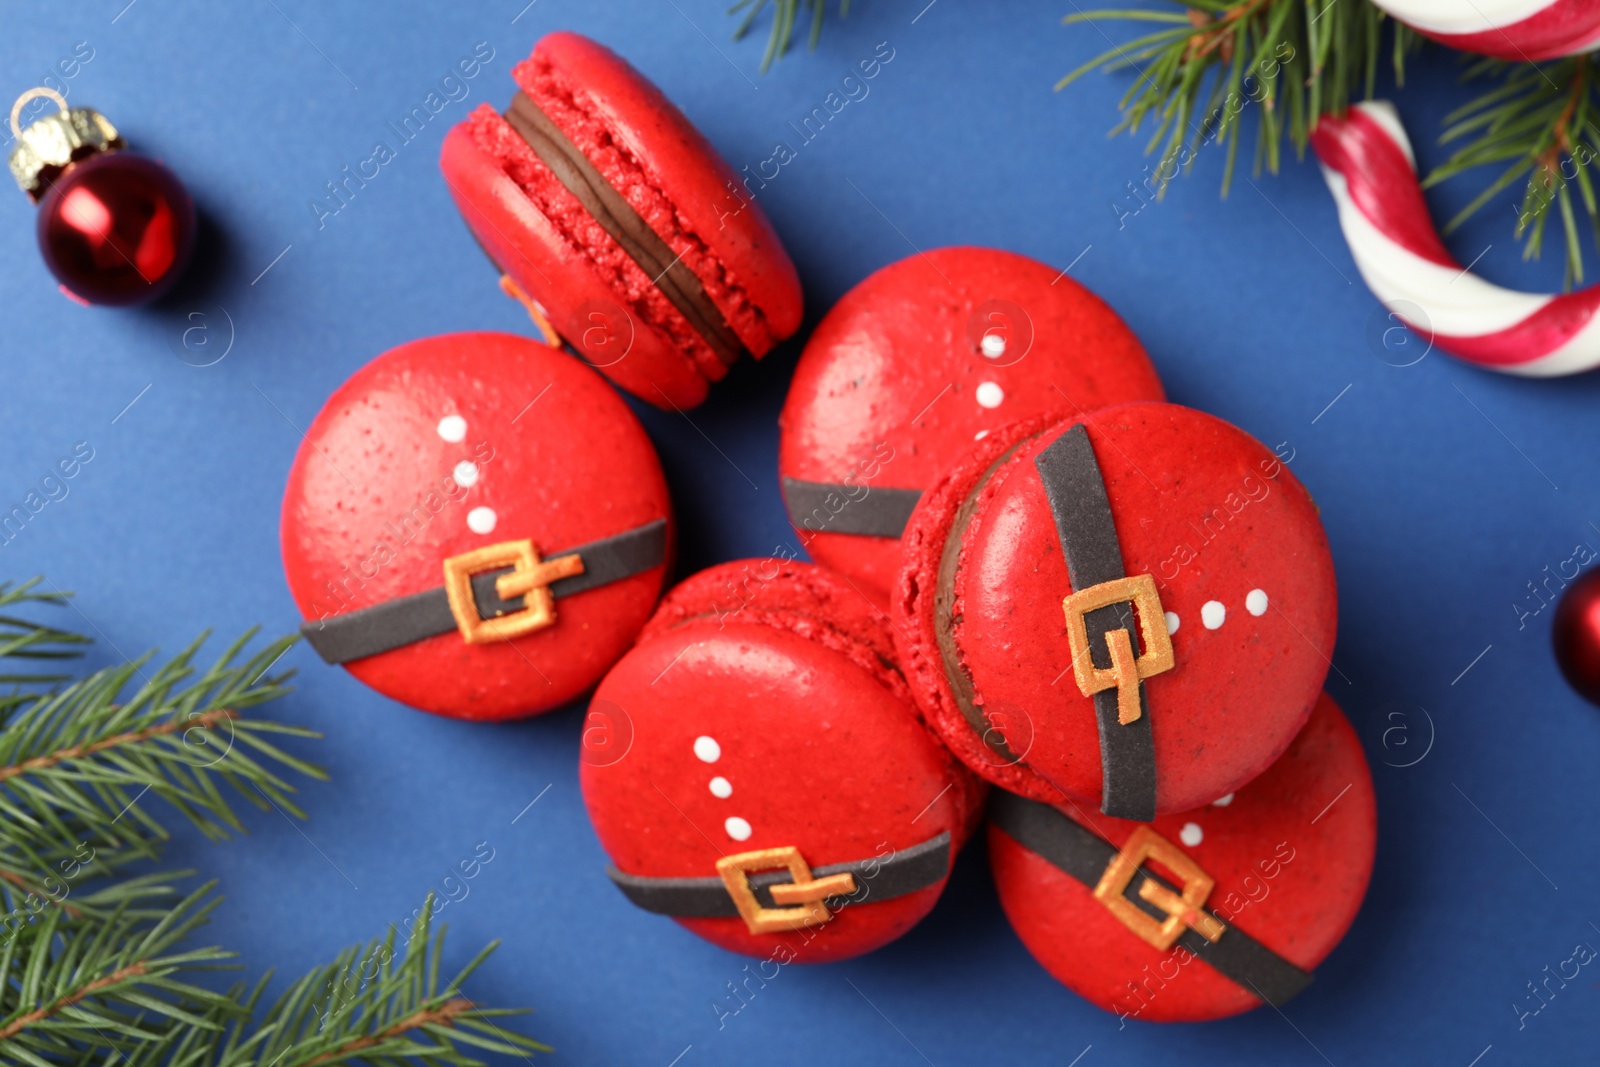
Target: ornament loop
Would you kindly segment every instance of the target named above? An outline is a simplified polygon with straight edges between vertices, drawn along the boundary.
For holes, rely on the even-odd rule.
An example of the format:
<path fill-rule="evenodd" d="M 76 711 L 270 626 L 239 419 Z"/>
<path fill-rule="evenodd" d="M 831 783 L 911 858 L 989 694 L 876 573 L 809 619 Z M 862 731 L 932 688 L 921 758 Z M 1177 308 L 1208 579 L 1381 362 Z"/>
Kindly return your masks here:
<path fill-rule="evenodd" d="M 14 137 L 20 138 L 22 133 L 20 119 L 23 107 L 34 99 L 45 98 L 54 102 L 62 113 L 68 111 L 68 103 L 62 95 L 47 87 L 40 86 L 29 89 L 19 96 L 14 103 L 10 115 L 10 128 Z"/>

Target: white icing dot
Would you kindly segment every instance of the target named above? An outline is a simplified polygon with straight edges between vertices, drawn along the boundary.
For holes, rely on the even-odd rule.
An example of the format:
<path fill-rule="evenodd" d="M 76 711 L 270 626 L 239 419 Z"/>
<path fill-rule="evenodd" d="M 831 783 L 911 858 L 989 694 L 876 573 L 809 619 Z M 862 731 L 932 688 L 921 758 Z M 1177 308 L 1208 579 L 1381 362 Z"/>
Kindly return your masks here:
<path fill-rule="evenodd" d="M 982 440 L 987 437 L 990 431 L 986 429 L 975 434 L 974 440 L 977 441 Z"/>
<path fill-rule="evenodd" d="M 992 359 L 997 359 L 1004 355 L 1006 348 L 1006 340 L 1001 334 L 989 333 L 983 336 L 981 343 L 981 350 L 983 355 Z"/>
<path fill-rule="evenodd" d="M 1221 807 L 1225 807 L 1229 805 L 1233 802 L 1235 794 L 1229 793 L 1213 801 L 1213 806 Z"/>
<path fill-rule="evenodd" d="M 706 763 L 714 763 L 720 758 L 721 752 L 719 743 L 710 736 L 703 735 L 696 738 L 693 744 L 693 749 L 697 758 Z"/>
<path fill-rule="evenodd" d="M 1211 630 L 1216 630 L 1223 624 L 1226 614 L 1225 606 L 1219 601 L 1212 600 L 1206 602 L 1202 607 L 1201 613 L 1204 626 Z"/>
<path fill-rule="evenodd" d="M 1247 609 L 1251 615 L 1259 617 L 1265 613 L 1269 603 L 1267 594 L 1262 589 L 1253 589 L 1246 595 L 1245 604 Z"/>
<path fill-rule="evenodd" d="M 493 531 L 497 523 L 497 515 L 492 508 L 481 506 L 470 510 L 467 516 L 467 524 L 474 533 L 483 534 L 488 534 Z"/>
<path fill-rule="evenodd" d="M 731 816 L 725 820 L 725 829 L 729 837 L 737 841 L 747 840 L 752 835 L 752 828 L 748 821 L 738 816 Z"/>
<path fill-rule="evenodd" d="M 717 776 L 710 780 L 709 786 L 711 793 L 716 797 L 725 799 L 731 796 L 732 790 L 731 784 L 725 777 Z"/>
<path fill-rule="evenodd" d="M 467 425 L 465 420 L 461 415 L 453 414 L 442 417 L 437 426 L 437 433 L 443 440 L 453 443 L 459 443 L 464 439 L 467 431 Z"/>
<path fill-rule="evenodd" d="M 1001 386 L 994 382 L 984 382 L 977 387 L 976 394 L 976 399 L 980 406 L 989 409 L 996 408 L 1003 402 L 1005 395 Z"/>
<path fill-rule="evenodd" d="M 1169 611 L 1165 613 L 1165 621 L 1168 633 L 1171 634 L 1176 633 L 1179 629 L 1181 618 L 1174 612 Z"/>
<path fill-rule="evenodd" d="M 464 488 L 471 487 L 479 480 L 479 470 L 476 464 L 470 461 L 463 460 L 454 467 L 453 478 L 457 484 Z"/>
<path fill-rule="evenodd" d="M 1197 823 L 1189 822 L 1182 827 L 1179 834 L 1180 840 L 1185 846 L 1192 847 L 1198 846 L 1203 841 L 1203 833 L 1201 828 Z"/>

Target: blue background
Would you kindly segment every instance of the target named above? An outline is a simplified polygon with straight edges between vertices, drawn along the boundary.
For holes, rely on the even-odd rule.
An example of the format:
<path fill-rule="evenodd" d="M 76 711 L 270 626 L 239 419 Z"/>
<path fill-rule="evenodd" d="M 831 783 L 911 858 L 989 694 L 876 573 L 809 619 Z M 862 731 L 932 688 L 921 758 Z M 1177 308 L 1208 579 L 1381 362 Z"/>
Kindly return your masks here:
<path fill-rule="evenodd" d="M 857 962 L 784 972 L 720 1027 L 710 1006 L 745 963 L 623 903 L 610 887 L 576 787 L 580 707 L 498 729 L 457 724 L 398 707 L 297 647 L 298 690 L 269 713 L 326 732 L 297 749 L 328 766 L 333 780 L 304 787 L 305 824 L 252 812 L 250 837 L 214 846 L 180 834 L 169 860 L 218 875 L 228 899 L 205 936 L 241 951 L 249 970 L 296 974 L 409 914 L 482 841 L 495 855 L 444 913 L 459 959 L 491 937 L 506 944 L 466 991 L 486 1002 L 534 1006 L 524 1029 L 554 1045 L 561 1063 L 1080 1063 L 1528 1063 L 1594 1056 L 1600 971 L 1590 967 L 1520 1026 L 1514 1004 L 1581 941 L 1600 947 L 1595 787 L 1600 717 L 1564 686 L 1549 655 L 1549 609 L 1520 620 L 1514 604 L 1581 544 L 1600 547 L 1595 377 L 1531 383 L 1476 371 L 1435 353 L 1403 369 L 1381 359 L 1382 312 L 1359 281 L 1314 164 L 1245 181 L 1219 200 L 1220 157 L 1213 152 L 1159 204 L 1112 209 L 1148 163 L 1139 140 L 1106 138 L 1127 76 L 1093 76 L 1059 94 L 1054 80 L 1106 44 L 1094 28 L 1060 26 L 1073 1 L 859 3 L 821 42 L 758 74 L 763 32 L 733 44 L 721 0 L 343 5 L 274 0 L 212 5 L 97 0 L 77 5 L 8 5 L 0 69 L 18 93 L 87 40 L 94 55 L 67 83 L 71 101 L 103 109 L 138 149 L 165 159 L 188 181 L 206 219 L 205 251 L 183 290 L 151 310 L 80 309 L 61 298 L 34 250 L 34 210 L 21 194 L 0 196 L 0 307 L 4 307 L 0 501 L 8 510 L 79 440 L 96 456 L 0 555 L 0 572 L 79 591 L 73 619 L 99 638 L 92 664 L 186 642 L 201 629 L 291 631 L 299 621 L 283 581 L 276 536 L 280 495 L 302 429 L 336 385 L 383 349 L 425 335 L 468 329 L 528 330 L 458 218 L 435 167 L 440 138 L 475 103 L 509 98 L 509 69 L 545 31 L 572 27 L 612 45 L 663 86 L 736 167 L 756 162 L 883 40 L 895 59 L 761 195 L 805 282 L 809 324 L 859 278 L 920 248 L 968 241 L 1008 248 L 1066 267 L 1110 301 L 1143 337 L 1174 397 L 1294 449 L 1293 468 L 1318 498 L 1340 572 L 1341 633 L 1328 686 L 1356 723 L 1372 761 L 1382 816 L 1377 866 L 1365 910 L 1308 992 L 1286 1008 L 1205 1026 L 1125 1028 L 1054 983 L 1026 954 L 1001 915 L 979 853 L 966 855 L 935 914 L 900 942 Z M 681 571 L 793 544 L 775 483 L 776 418 L 798 342 L 740 368 L 689 416 L 639 410 L 663 456 L 683 529 Z M 496 51 L 465 102 L 452 104 L 320 230 L 308 205 L 345 164 L 356 164 L 480 40 Z M 1510 233 L 1514 209 L 1504 196 L 1450 243 L 1492 280 L 1538 290 L 1559 285 L 1559 257 L 1524 265 Z M 1443 113 L 1465 98 L 1453 59 L 1435 54 L 1413 66 L 1400 106 L 1426 166 Z M 1429 195 L 1437 218 L 1454 212 L 1489 178 L 1473 176 Z"/>

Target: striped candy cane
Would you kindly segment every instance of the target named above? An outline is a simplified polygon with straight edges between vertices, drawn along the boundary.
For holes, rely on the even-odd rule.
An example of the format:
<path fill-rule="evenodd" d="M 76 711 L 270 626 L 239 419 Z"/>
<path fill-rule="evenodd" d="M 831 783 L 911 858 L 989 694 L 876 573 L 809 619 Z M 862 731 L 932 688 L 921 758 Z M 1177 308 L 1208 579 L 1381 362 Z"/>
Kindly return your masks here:
<path fill-rule="evenodd" d="M 1392 103 L 1368 102 L 1352 106 L 1343 117 L 1323 116 L 1311 139 L 1337 206 L 1341 227 L 1363 280 L 1393 315 L 1433 344 L 1469 362 L 1504 373 L 1540 377 L 1577 373 L 1600 365 L 1600 286 L 1560 295 L 1525 294 L 1490 284 L 1462 267 L 1443 246 L 1429 216 L 1418 180 L 1413 152 Z"/>
<path fill-rule="evenodd" d="M 1535 61 L 1586 52 L 1600 47 L 1600 5 L 1593 0 L 1373 0 L 1385 12 L 1423 34 L 1452 48 L 1514 61 Z"/>

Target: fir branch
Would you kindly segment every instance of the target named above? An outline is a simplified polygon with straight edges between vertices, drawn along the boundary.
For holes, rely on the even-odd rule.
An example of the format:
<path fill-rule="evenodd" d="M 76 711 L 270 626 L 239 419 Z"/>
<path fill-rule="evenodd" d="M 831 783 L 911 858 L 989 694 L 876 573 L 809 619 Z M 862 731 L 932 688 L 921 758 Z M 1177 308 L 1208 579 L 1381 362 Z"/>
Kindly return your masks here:
<path fill-rule="evenodd" d="M 481 1007 L 461 993 L 462 986 L 498 945 L 492 942 L 451 978 L 440 981 L 445 931 L 431 932 L 432 896 L 427 899 L 405 947 L 397 952 L 395 928 L 383 938 L 343 951 L 334 962 L 295 981 L 265 1012 L 258 1011 L 270 974 L 248 989 L 240 984 L 222 993 L 192 984 L 191 975 L 224 966 L 235 955 L 217 948 L 175 951 L 219 902 L 208 883 L 169 910 L 153 915 L 123 906 L 104 919 L 74 924 L 56 913 L 0 952 L 0 1048 L 37 1067 L 93 1062 L 94 1055 L 108 1052 L 107 1062 L 170 1067 L 324 1067 L 337 1064 L 391 1064 L 409 1060 L 455 1067 L 483 1067 L 479 1052 L 527 1057 L 550 1048 L 520 1034 L 506 1032 L 496 1020 L 522 1011 Z"/>
<path fill-rule="evenodd" d="M 521 1011 L 481 1008 L 460 994 L 462 985 L 498 946 L 491 942 L 448 981 L 439 980 L 445 930 L 430 933 L 433 897 L 430 893 L 411 930 L 411 936 L 397 956 L 395 927 L 384 938 L 345 950 L 332 964 L 309 973 L 291 986 L 253 1026 L 254 1036 L 236 1041 L 231 1052 L 218 1060 L 216 1067 L 316 1067 L 329 1064 L 381 1062 L 412 1058 L 459 1067 L 475 1067 L 481 1062 L 465 1049 L 520 1056 L 550 1049 L 526 1037 L 504 1031 L 494 1020 Z"/>
<path fill-rule="evenodd" d="M 414 1031 L 437 1027 L 453 1029 L 459 1017 L 474 1009 L 473 1003 L 465 998 L 455 998 L 436 1007 L 420 1009 L 374 1034 L 350 1039 L 338 1047 L 306 1061 L 307 1067 L 345 1061 L 360 1054 L 374 1051 L 406 1038 Z"/>
<path fill-rule="evenodd" d="M 7 896 L 8 913 L 0 923 L 5 924 L 15 920 L 24 920 L 35 906 L 41 906 L 47 902 L 60 908 L 71 918 L 80 918 L 83 912 L 77 905 L 66 903 L 66 892 L 56 887 L 63 884 L 56 881 L 48 874 L 41 879 L 28 870 L 18 870 L 6 861 L 6 857 L 0 856 L 0 880 L 9 884 L 4 888 Z"/>
<path fill-rule="evenodd" d="M 55 661 L 79 656 L 81 647 L 89 643 L 89 639 L 80 634 L 9 614 L 12 610 L 38 605 L 57 607 L 64 605 L 70 594 L 57 592 L 35 592 L 42 579 L 36 577 L 24 583 L 0 583 L 0 659 L 10 664 L 18 660 Z M 17 669 L 0 671 L 0 687 L 9 687 L 10 693 L 0 694 L 0 726 L 14 709 L 30 700 L 43 687 L 69 680 L 66 675 Z"/>
<path fill-rule="evenodd" d="M 204 671 L 192 666 L 200 641 L 149 675 L 150 657 L 99 672 L 59 689 L 20 689 L 0 725 L 0 903 L 0 1059 L 34 1067 L 315 1067 L 323 1065 L 420 1063 L 478 1067 L 477 1050 L 523 1056 L 547 1048 L 523 1036 L 504 1032 L 494 1020 L 519 1011 L 479 1007 L 460 994 L 460 986 L 496 946 L 491 944 L 448 982 L 439 981 L 444 932 L 430 935 L 431 895 L 397 960 L 393 927 L 386 938 L 347 951 L 293 985 L 265 1014 L 257 1012 L 268 979 L 220 993 L 194 983 L 196 975 L 226 966 L 234 955 L 219 948 L 183 948 L 219 901 L 208 884 L 183 897 L 173 883 L 187 872 L 112 878 L 130 863 L 155 855 L 166 830 L 136 803 L 149 791 L 164 799 L 212 837 L 242 829 L 219 783 L 260 807 L 275 806 L 300 815 L 287 796 L 291 788 L 268 764 L 322 777 L 322 771 L 277 749 L 262 734 L 316 735 L 243 714 L 243 710 L 282 694 L 285 677 L 264 677 L 293 641 L 281 640 L 237 664 L 249 633 Z M 49 655 L 52 645 L 77 643 L 73 635 L 0 616 L 0 657 Z M 61 599 L 0 585 L 0 605 Z M 26 686 L 54 680 L 29 675 Z"/>
<path fill-rule="evenodd" d="M 0 1026 L 0 1042 L 13 1037 L 32 1027 L 37 1026 L 82 1000 L 122 987 L 147 975 L 149 970 L 148 964 L 141 961 L 119 968 L 104 976 L 90 981 L 46 1004 L 34 1010 L 17 1016 L 4 1026 Z"/>
<path fill-rule="evenodd" d="M 1525 239 L 1524 258 L 1536 258 L 1542 251 L 1546 227 L 1553 209 L 1559 212 L 1565 248 L 1564 275 L 1569 286 L 1583 279 L 1582 243 L 1577 220 L 1579 201 L 1591 236 L 1600 244 L 1600 217 L 1591 174 L 1600 150 L 1600 93 L 1588 55 L 1558 60 L 1544 65 L 1481 60 L 1468 67 L 1467 78 L 1495 78 L 1499 83 L 1447 117 L 1442 143 L 1465 142 L 1451 157 L 1429 174 L 1423 185 L 1430 188 L 1469 169 L 1490 164 L 1504 166 L 1497 178 L 1448 222 L 1445 233 L 1454 231 L 1504 189 L 1525 178 L 1514 236 Z"/>
<path fill-rule="evenodd" d="M 289 755 L 268 740 L 266 735 L 315 736 L 312 732 L 244 714 L 245 709 L 282 695 L 287 676 L 263 677 L 295 639 L 283 638 L 235 664 L 252 634 L 246 634 L 203 671 L 193 664 L 203 638 L 157 669 L 147 672 L 152 656 L 94 673 L 59 690 L 34 697 L 14 713 L 0 736 L 0 847 L 86 841 L 150 853 L 150 842 L 168 836 L 165 827 L 139 803 L 147 792 L 167 802 L 210 837 L 224 837 L 243 828 L 220 784 L 262 810 L 274 805 L 292 815 L 302 814 L 288 796 L 294 789 L 273 767 L 288 768 L 316 778 L 326 777 L 319 768 Z"/>
<path fill-rule="evenodd" d="M 131 918 L 155 920 L 171 910 L 171 902 L 179 893 L 172 883 L 194 872 L 154 872 L 110 882 L 104 879 L 115 870 L 146 858 L 137 852 L 106 850 L 71 876 L 54 874 L 48 864 L 28 865 L 8 853 L 0 853 L 0 896 L 6 911 L 0 915 L 0 945 L 9 942 L 51 910 L 60 910 L 68 920 L 104 920 L 121 911 Z"/>
<path fill-rule="evenodd" d="M 172 1023 L 220 1030 L 215 1017 L 237 1014 L 239 1009 L 225 996 L 180 979 L 179 973 L 213 969 L 231 956 L 217 948 L 182 950 L 178 945 L 203 923 L 217 902 L 208 883 L 171 907 L 152 912 L 135 907 L 132 895 L 103 919 L 79 923 L 54 910 L 0 947 L 0 1045 L 22 1062 L 44 1065 L 83 1062 L 86 1049 L 109 1049 L 120 1053 L 157 1040 Z"/>
<path fill-rule="evenodd" d="M 169 720 L 154 726 L 105 737 L 91 743 L 63 748 L 16 764 L 0 767 L 0 783 L 13 777 L 54 767 L 116 748 L 149 741 L 188 729 L 209 730 L 220 723 L 238 718 L 238 713 L 230 708 L 218 708 L 196 715 L 188 722 Z"/>
<path fill-rule="evenodd" d="M 1279 170 L 1285 138 L 1301 156 L 1321 114 L 1342 112 L 1354 100 L 1372 95 L 1380 62 L 1391 62 L 1397 79 L 1403 81 L 1405 58 L 1419 40 L 1411 30 L 1390 20 L 1368 0 L 1187 0 L 1175 6 L 1090 11 L 1067 16 L 1066 24 L 1112 21 L 1151 23 L 1159 28 L 1110 47 L 1066 75 L 1056 86 L 1060 90 L 1091 70 L 1134 69 L 1138 75 L 1118 105 L 1124 116 L 1112 133 L 1137 132 L 1148 123 L 1155 127 L 1147 149 L 1160 152 L 1155 187 L 1158 195 L 1178 172 L 1192 167 L 1201 147 L 1215 142 L 1226 151 L 1222 188 L 1226 195 L 1235 169 L 1243 114 L 1254 105 L 1259 114 L 1254 153 L 1255 172 Z M 1389 44 L 1384 43 L 1385 24 L 1391 26 Z"/>
<path fill-rule="evenodd" d="M 760 69 L 764 74 L 775 59 L 784 55 L 789 51 L 802 8 L 810 8 L 811 22 L 808 44 L 809 50 L 815 50 L 820 38 L 826 11 L 826 0 L 740 0 L 727 11 L 730 15 L 748 9 L 747 13 L 733 34 L 733 40 L 740 40 L 746 35 L 756 18 L 770 5 L 773 10 L 773 19 Z M 848 16 L 850 0 L 839 0 L 839 17 Z"/>

